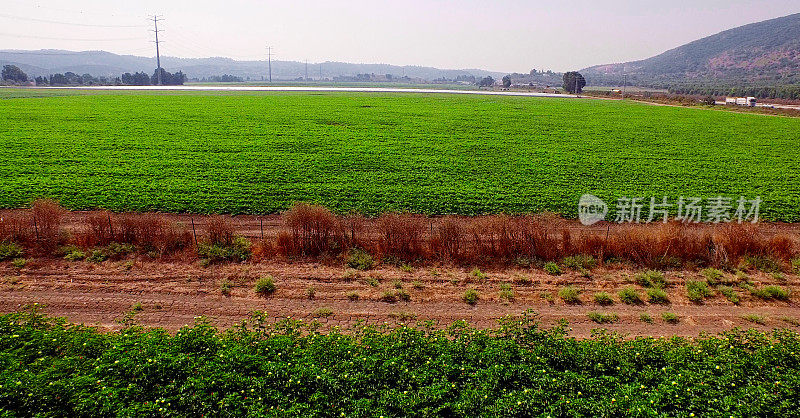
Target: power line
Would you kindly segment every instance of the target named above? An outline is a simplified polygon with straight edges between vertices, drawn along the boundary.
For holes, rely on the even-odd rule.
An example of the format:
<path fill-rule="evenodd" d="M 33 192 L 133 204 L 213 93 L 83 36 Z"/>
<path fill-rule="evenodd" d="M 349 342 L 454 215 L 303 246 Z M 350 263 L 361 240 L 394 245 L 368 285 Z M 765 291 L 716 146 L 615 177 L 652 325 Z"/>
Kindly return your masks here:
<path fill-rule="evenodd" d="M 86 53 L 84 52 L 67 52 L 61 53 L 57 52 L 53 53 L 49 52 L 23 51 L 25 52 L 17 51 L 6 51 L 2 50 L 4 51 L 0 51 L 0 54 L 28 55 L 51 56 L 57 56 L 78 55 Z"/>
<path fill-rule="evenodd" d="M 61 14 L 65 13 L 76 14 L 83 16 L 87 15 L 91 15 L 107 19 L 109 16 L 134 19 L 138 21 L 143 17 L 140 15 L 136 15 L 120 12 L 119 11 L 111 13 L 100 12 L 89 9 L 69 8 L 60 8 L 49 6 L 42 6 L 41 4 L 32 2 L 29 0 L 4 0 L 4 2 L 11 1 L 25 7 L 31 7 L 35 9 L 46 10 L 57 12 Z"/>
<path fill-rule="evenodd" d="M 84 41 L 91 42 L 95 41 L 100 42 L 125 41 L 142 40 L 142 37 L 132 38 L 101 39 L 95 38 L 74 38 L 52 37 L 45 37 L 30 35 L 25 35 L 5 33 L 0 33 L 0 36 L 20 38 L 25 38 L 47 40 L 53 40 L 76 41 Z"/>
<path fill-rule="evenodd" d="M 0 17 L 11 19 L 45 23 L 65 25 L 86 27 L 109 28 L 141 28 L 146 27 L 143 25 L 106 25 L 90 24 L 74 23 L 68 22 L 34 18 L 16 16 L 4 14 L 0 13 Z"/>

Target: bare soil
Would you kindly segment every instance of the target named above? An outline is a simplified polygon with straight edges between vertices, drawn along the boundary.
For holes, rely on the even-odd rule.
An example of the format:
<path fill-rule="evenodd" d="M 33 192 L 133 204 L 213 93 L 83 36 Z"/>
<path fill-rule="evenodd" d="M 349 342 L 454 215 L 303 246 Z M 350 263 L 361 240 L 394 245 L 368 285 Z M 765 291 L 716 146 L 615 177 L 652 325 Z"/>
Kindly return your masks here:
<path fill-rule="evenodd" d="M 484 278 L 475 277 L 471 269 L 448 266 L 401 268 L 386 266 L 363 272 L 344 268 L 335 261 L 328 264 L 274 260 L 203 267 L 196 261 L 157 261 L 142 257 L 98 263 L 43 258 L 30 260 L 20 269 L 9 262 L 0 263 L 0 312 L 13 312 L 28 304 L 42 304 L 47 314 L 66 317 L 69 321 L 119 330 L 123 318 L 138 303 L 142 308 L 134 317 L 138 324 L 174 330 L 193 323 L 196 316 L 206 316 L 222 328 L 240 323 L 256 310 L 265 312 L 274 320 L 290 317 L 311 321 L 317 320 L 325 327 L 353 325 L 360 321 L 376 324 L 393 324 L 432 320 L 444 327 L 456 320 L 465 320 L 476 327 L 494 327 L 503 315 L 518 315 L 530 308 L 537 312 L 544 326 L 551 326 L 561 319 L 568 320 L 572 336 L 587 338 L 595 328 L 604 328 L 630 336 L 696 336 L 703 332 L 716 333 L 736 327 L 799 329 L 800 308 L 794 300 L 787 302 L 763 301 L 736 287 L 742 301 L 736 306 L 717 292 L 701 305 L 687 300 L 685 281 L 703 279 L 700 273 L 689 271 L 667 272 L 669 304 L 626 305 L 620 302 L 617 293 L 622 287 L 635 286 L 646 301 L 646 291 L 633 283 L 636 271 L 624 266 L 606 266 L 592 270 L 589 278 L 571 270 L 559 276 L 551 276 L 539 269 L 503 269 L 482 271 Z M 779 285 L 800 296 L 800 279 L 795 275 L 778 276 L 759 272 L 749 272 L 749 280 L 756 286 Z M 277 289 L 271 296 L 261 297 L 254 292 L 255 280 L 266 275 L 274 276 Z M 567 304 L 558 297 L 559 289 L 572 284 L 581 290 L 581 304 Z M 587 317 L 588 312 L 615 313 L 621 319 L 614 324 L 596 324 Z M 382 300 L 384 293 L 395 291 L 398 286 L 408 292 L 411 300 L 391 303 Z M 602 291 L 609 292 L 615 300 L 613 305 L 604 307 L 594 303 L 593 294 Z M 466 289 L 475 289 L 481 297 L 474 306 L 461 300 Z M 500 285 L 510 283 L 515 297 L 511 301 L 500 299 Z M 669 324 L 660 317 L 665 312 L 674 312 L 681 318 L 678 324 Z M 252 216 L 249 235 L 260 234 L 260 220 Z M 748 321 L 745 315 L 759 315 L 765 319 L 764 326 Z M 221 290 L 224 280 L 231 284 L 231 292 L 226 297 Z M 647 313 L 655 320 L 648 324 L 639 318 Z M 321 308 L 331 309 L 332 315 L 322 318 Z M 350 300 L 354 291 L 359 300 Z"/>

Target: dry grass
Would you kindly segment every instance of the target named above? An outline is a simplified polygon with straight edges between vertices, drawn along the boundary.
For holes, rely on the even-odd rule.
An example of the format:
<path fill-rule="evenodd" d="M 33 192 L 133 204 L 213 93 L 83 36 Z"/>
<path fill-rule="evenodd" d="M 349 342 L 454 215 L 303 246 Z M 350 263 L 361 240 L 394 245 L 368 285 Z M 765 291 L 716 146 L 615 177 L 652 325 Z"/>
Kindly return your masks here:
<path fill-rule="evenodd" d="M 542 265 L 563 260 L 590 257 L 601 265 L 609 260 L 620 261 L 650 269 L 713 267 L 729 269 L 758 260 L 768 260 L 775 269 L 788 271 L 792 259 L 800 254 L 797 235 L 766 234 L 756 225 L 688 225 L 676 222 L 635 225 L 613 225 L 607 230 L 581 230 L 552 215 L 495 215 L 472 217 L 447 216 L 437 219 L 411 214 L 387 213 L 370 222 L 360 215 L 336 216 L 324 207 L 298 202 L 282 215 L 282 225 L 276 236 L 255 242 L 252 249 L 256 259 L 275 255 L 321 257 L 330 260 L 340 260 L 353 248 L 359 248 L 379 259 L 410 262 L 439 261 L 474 267 L 492 264 Z M 64 212 L 54 201 L 36 201 L 30 210 L 6 212 L 0 219 L 0 240 L 16 242 L 28 249 L 45 248 L 49 251 L 64 243 L 90 249 L 116 242 L 155 250 L 162 254 L 193 247 L 192 232 L 171 222 L 167 216 L 156 214 L 112 214 L 108 212 L 94 212 L 86 215 L 81 226 L 68 238 L 61 229 L 61 218 Z M 199 232 L 205 231 L 200 240 L 214 245 L 229 246 L 236 240 L 237 231 L 229 216 L 210 216 Z"/>

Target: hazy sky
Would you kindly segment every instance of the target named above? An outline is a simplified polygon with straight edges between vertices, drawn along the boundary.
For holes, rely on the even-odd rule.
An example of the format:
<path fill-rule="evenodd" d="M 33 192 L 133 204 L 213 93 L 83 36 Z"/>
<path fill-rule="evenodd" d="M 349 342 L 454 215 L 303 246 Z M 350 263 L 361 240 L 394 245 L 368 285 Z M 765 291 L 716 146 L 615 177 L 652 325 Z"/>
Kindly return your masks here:
<path fill-rule="evenodd" d="M 385 0 L 311 1 L 300 0 L 268 1 L 221 0 L 171 1 L 139 0 L 133 1 L 82 0 L 63 1 L 3 0 L 0 12 L 0 49 L 34 49 L 105 50 L 117 53 L 155 56 L 146 15 L 156 13 L 163 16 L 162 55 L 189 57 L 226 56 L 238 59 L 265 59 L 267 44 L 273 46 L 276 60 L 333 61 L 433 66 L 443 68 L 480 68 L 492 70 L 526 72 L 533 68 L 563 71 L 601 64 L 646 58 L 690 41 L 736 26 L 800 12 L 800 0 L 528 0 L 465 0 L 459 1 Z"/>

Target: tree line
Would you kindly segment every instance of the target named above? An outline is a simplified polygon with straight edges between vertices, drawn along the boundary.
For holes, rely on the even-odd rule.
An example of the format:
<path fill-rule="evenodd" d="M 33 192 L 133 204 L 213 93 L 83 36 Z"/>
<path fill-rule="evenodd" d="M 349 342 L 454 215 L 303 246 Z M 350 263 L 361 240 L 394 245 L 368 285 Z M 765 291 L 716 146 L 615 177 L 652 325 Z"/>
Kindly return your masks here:
<path fill-rule="evenodd" d="M 2 72 L 2 80 L 6 82 L 21 84 L 31 81 L 35 82 L 37 86 L 61 86 L 126 85 L 135 86 L 158 85 L 158 70 L 151 76 L 143 72 L 125 73 L 118 77 L 107 77 L 103 76 L 97 77 L 87 74 L 79 75 L 72 72 L 58 73 L 47 76 L 38 76 L 31 79 L 18 67 L 14 65 L 4 65 Z M 186 75 L 180 71 L 174 73 L 170 73 L 161 68 L 161 85 L 183 85 L 187 79 Z"/>
<path fill-rule="evenodd" d="M 691 84 L 678 85 L 670 86 L 668 92 L 675 94 L 719 96 L 746 97 L 750 96 L 762 99 L 775 99 L 800 100 L 800 85 L 767 86 L 725 85 Z"/>

